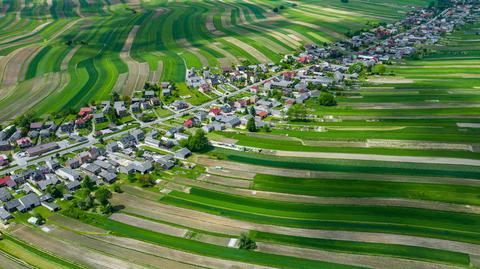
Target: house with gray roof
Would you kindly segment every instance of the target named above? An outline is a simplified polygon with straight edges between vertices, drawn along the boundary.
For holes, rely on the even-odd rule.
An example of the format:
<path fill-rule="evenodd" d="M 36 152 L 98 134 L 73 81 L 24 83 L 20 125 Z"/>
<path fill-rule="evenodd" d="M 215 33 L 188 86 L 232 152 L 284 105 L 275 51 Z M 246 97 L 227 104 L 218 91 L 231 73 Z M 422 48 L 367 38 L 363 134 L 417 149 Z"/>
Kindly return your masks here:
<path fill-rule="evenodd" d="M 184 148 L 177 150 L 175 153 L 175 158 L 181 159 L 185 159 L 189 157 L 192 153 L 191 152 L 188 148 Z"/>
<path fill-rule="evenodd" d="M 12 199 L 13 199 L 13 197 L 6 187 L 1 187 L 0 190 L 0 199 L 1 201 L 6 202 Z"/>

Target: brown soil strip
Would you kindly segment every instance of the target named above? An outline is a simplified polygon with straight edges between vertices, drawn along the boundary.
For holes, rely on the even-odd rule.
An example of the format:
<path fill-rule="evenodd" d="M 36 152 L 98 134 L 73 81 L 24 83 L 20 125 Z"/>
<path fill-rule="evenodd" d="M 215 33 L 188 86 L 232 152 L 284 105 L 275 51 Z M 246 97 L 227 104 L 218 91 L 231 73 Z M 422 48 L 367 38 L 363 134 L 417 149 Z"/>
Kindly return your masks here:
<path fill-rule="evenodd" d="M 218 9 L 212 9 L 207 16 L 206 25 L 207 30 L 212 34 L 218 36 L 226 35 L 224 33 L 216 29 L 216 28 L 213 21 L 214 16 L 218 11 Z"/>
<path fill-rule="evenodd" d="M 163 195 L 159 193 L 156 193 L 151 191 L 145 190 L 139 187 L 135 186 L 128 185 L 124 184 L 126 185 L 122 185 L 122 190 L 127 193 L 131 195 L 150 200 L 154 201 L 158 201 Z"/>
<path fill-rule="evenodd" d="M 75 47 L 70 50 L 63 60 L 61 66 L 61 71 L 66 71 L 68 69 L 68 65 L 70 61 L 75 54 L 81 47 L 81 45 L 76 45 Z"/>
<path fill-rule="evenodd" d="M 142 89 L 147 78 L 149 73 L 149 68 L 148 63 L 140 63 L 134 60 L 130 55 L 130 51 L 137 33 L 139 29 L 140 25 L 135 25 L 130 32 L 125 42 L 119 57 L 127 64 L 129 71 L 125 82 L 121 91 L 125 95 L 131 95 L 134 91 Z"/>
<path fill-rule="evenodd" d="M 109 217 L 110 219 L 124 223 L 130 225 L 153 231 L 160 233 L 178 237 L 184 237 L 189 230 L 178 228 L 168 225 L 161 223 L 150 221 L 140 218 L 120 213 L 116 213 Z"/>
<path fill-rule="evenodd" d="M 343 102 L 342 105 L 352 107 L 359 110 L 366 109 L 384 110 L 397 109 L 402 109 L 406 110 L 411 109 L 428 109 L 451 108 L 479 108 L 480 104 L 471 102 L 472 103 L 458 102 L 444 102 L 440 103 L 432 102 L 420 102 L 411 104 L 405 103 L 351 103 Z"/>
<path fill-rule="evenodd" d="M 85 248 L 94 250 L 129 262 L 136 263 L 135 268 L 139 265 L 147 267 L 160 268 L 190 268 L 190 266 L 156 256 L 109 243 L 104 241 L 98 240 L 93 237 L 81 235 L 58 227 L 48 227 L 52 229 L 48 234 L 69 242 L 74 245 L 78 245 Z"/>
<path fill-rule="evenodd" d="M 398 258 L 377 256 L 364 255 L 344 253 L 324 251 L 320 250 L 302 248 L 290 246 L 271 244 L 259 242 L 257 251 L 281 255 L 299 257 L 309 259 L 329 262 L 343 264 L 373 268 L 377 268 L 381 269 L 385 268 L 396 269 L 412 268 L 431 269 L 445 269 L 462 268 L 454 266 L 411 260 Z"/>
<path fill-rule="evenodd" d="M 480 207 L 476 206 L 464 205 L 433 201 L 429 201 L 395 198 L 378 198 L 374 197 L 364 198 L 340 197 L 321 197 L 272 192 L 228 187 L 197 180 L 192 180 L 184 178 L 176 178 L 175 181 L 182 184 L 207 189 L 239 196 L 272 200 L 300 203 L 304 203 L 336 205 L 369 205 L 392 206 L 417 208 L 455 212 L 480 214 Z"/>
<path fill-rule="evenodd" d="M 19 49 L 18 51 L 15 51 L 15 56 L 10 59 L 6 64 L 5 69 L 3 75 L 2 84 L 6 86 L 13 85 L 17 83 L 19 79 L 20 74 L 23 64 L 27 62 L 30 57 L 37 52 L 40 47 L 39 45 L 34 45 L 36 46 L 31 46 Z"/>
<path fill-rule="evenodd" d="M 17 258 L 15 258 L 5 253 L 0 250 L 0 268 L 17 269 L 21 269 L 34 268 L 36 267 L 30 266 L 27 264 L 23 264 L 21 260 L 13 260 Z M 12 257 L 12 259 L 9 258 Z"/>
<path fill-rule="evenodd" d="M 238 268 L 261 269 L 270 267 L 268 267 L 233 261 L 226 260 L 189 253 L 164 247 L 128 238 L 108 236 L 104 237 L 95 237 L 99 240 L 104 240 L 109 243 L 136 250 L 142 252 L 178 261 L 184 262 L 198 266 L 210 268 L 232 268 L 230 269 Z"/>
<path fill-rule="evenodd" d="M 421 149 L 430 149 L 449 150 L 453 150 L 472 151 L 472 145 L 468 144 L 452 143 L 444 143 L 425 141 L 420 141 L 396 140 L 372 139 L 367 139 L 367 147 L 395 148 Z"/>
<path fill-rule="evenodd" d="M 250 45 L 236 38 L 228 36 L 223 38 L 228 42 L 231 43 L 245 51 L 247 53 L 248 53 L 261 62 L 270 62 L 271 60 L 262 53 Z"/>
<path fill-rule="evenodd" d="M 174 223 L 185 227 L 189 227 L 200 230 L 209 231 L 235 236 L 237 236 L 244 232 L 248 231 L 248 229 L 242 229 L 223 224 L 222 222 L 213 223 L 207 219 L 203 219 L 193 218 L 186 213 L 182 212 L 176 212 L 175 207 L 164 207 L 164 205 L 160 203 L 143 199 L 125 194 L 115 194 L 112 200 L 113 205 L 121 205 L 125 206 L 124 212 L 140 215 L 149 218 L 170 223 Z"/>
<path fill-rule="evenodd" d="M 240 171 L 236 169 L 233 169 L 222 167 L 220 163 L 217 169 L 216 166 L 208 167 L 207 168 L 207 172 L 211 174 L 233 178 L 238 178 L 242 179 L 249 180 L 253 179 L 257 173 L 253 173 L 245 171 Z"/>
<path fill-rule="evenodd" d="M 33 36 L 47 26 L 52 23 L 54 22 L 52 21 L 48 21 L 38 26 L 34 29 L 31 31 L 24 34 L 12 36 L 12 37 L 5 39 L 0 42 L 0 44 L 11 43 L 12 41 L 20 39 L 27 36 Z M 15 45 L 17 44 L 16 42 Z"/>
<path fill-rule="evenodd" d="M 151 81 L 153 83 L 158 83 L 160 80 L 163 70 L 163 61 L 158 61 L 157 66 L 157 68 L 153 73 Z"/>
<path fill-rule="evenodd" d="M 397 182 L 415 182 L 420 183 L 443 184 L 463 185 L 476 186 L 480 186 L 480 182 L 476 179 L 451 178 L 445 177 L 432 177 L 410 176 L 386 175 L 382 175 L 363 173 L 326 172 L 318 171 L 303 170 L 279 168 L 247 164 L 240 163 L 221 160 L 210 159 L 202 156 L 197 158 L 197 163 L 207 166 L 207 172 L 221 175 L 222 171 L 227 171 L 226 176 L 234 177 L 239 173 L 249 173 L 253 177 L 256 173 L 289 177 L 308 178 L 336 179 L 357 180 L 373 180 Z M 210 168 L 212 167 L 222 167 L 222 170 Z"/>
<path fill-rule="evenodd" d="M 207 66 L 209 65 L 208 61 L 205 56 L 204 56 L 201 54 L 199 49 L 194 47 L 193 46 L 186 38 L 183 38 L 176 41 L 179 46 L 181 47 L 185 50 L 195 55 L 200 61 L 202 65 L 203 66 Z"/>
<path fill-rule="evenodd" d="M 48 218 L 49 223 L 52 222 L 59 226 L 77 231 L 78 232 L 85 233 L 106 234 L 108 231 L 105 230 L 97 227 L 86 224 L 80 221 L 57 214 L 53 215 Z"/>
<path fill-rule="evenodd" d="M 287 157 L 314 158 L 336 159 L 357 160 L 379 161 L 396 162 L 420 163 L 433 164 L 446 164 L 459 165 L 480 166 L 480 160 L 457 158 L 435 157 L 425 157 L 403 156 L 382 155 L 370 154 L 337 153 L 308 152 L 282 151 L 276 151 L 272 154 L 276 156 Z"/>
<path fill-rule="evenodd" d="M 0 120 L 5 120 L 12 119 L 24 113 L 39 102 L 52 93 L 61 90 L 68 82 L 70 78 L 68 73 L 50 73 L 25 81 L 20 82 L 16 87 L 10 87 L 14 90 L 9 91 L 9 95 L 14 94 L 17 89 L 22 91 L 26 88 L 31 89 L 28 95 L 22 97 L 15 100 L 15 101 L 0 108 Z"/>
<path fill-rule="evenodd" d="M 229 52 L 220 47 L 221 45 L 221 43 L 211 43 L 207 45 L 207 46 L 216 51 L 217 51 L 225 56 L 224 58 L 219 58 L 218 60 L 222 66 L 223 67 L 229 67 L 233 64 L 237 64 L 239 61 L 236 57 Z"/>
<path fill-rule="evenodd" d="M 226 177 L 219 176 L 210 174 L 202 174 L 198 179 L 198 180 L 225 186 L 231 187 L 246 188 L 246 189 L 251 188 L 253 182 L 249 180 L 245 180 Z"/>
<path fill-rule="evenodd" d="M 66 242 L 55 238 L 45 233 L 23 225 L 19 223 L 13 232 L 12 230 L 12 235 L 25 242 L 27 242 L 33 246 L 47 251 L 54 254 L 62 257 L 67 260 L 85 265 L 89 267 L 100 268 L 110 268 L 114 269 L 119 268 L 131 268 L 133 264 L 84 248 Z M 138 268 L 145 268 L 140 266 L 136 265 L 134 266 Z"/>
<path fill-rule="evenodd" d="M 124 194 L 114 194 L 113 204 L 121 204 L 132 208 L 136 214 L 144 215 L 148 217 L 178 224 L 187 227 L 191 227 L 202 230 L 228 234 L 225 230 L 236 231 L 237 236 L 242 231 L 255 230 L 265 232 L 312 238 L 366 242 L 392 244 L 398 244 L 448 250 L 470 254 L 480 254 L 480 245 L 446 240 L 413 236 L 378 233 L 323 230 L 317 230 L 286 227 L 255 223 L 231 219 L 224 217 L 205 213 L 197 211 L 130 197 Z"/>

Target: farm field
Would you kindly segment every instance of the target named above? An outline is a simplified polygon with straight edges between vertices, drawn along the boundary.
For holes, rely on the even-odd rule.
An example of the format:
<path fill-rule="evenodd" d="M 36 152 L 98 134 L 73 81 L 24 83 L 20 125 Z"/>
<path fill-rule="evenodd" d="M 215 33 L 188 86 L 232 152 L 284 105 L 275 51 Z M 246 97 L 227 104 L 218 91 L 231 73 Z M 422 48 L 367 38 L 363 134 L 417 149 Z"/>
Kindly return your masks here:
<path fill-rule="evenodd" d="M 62 193 L 51 200 L 61 209 L 50 211 L 44 203 L 24 212 L 12 211 L 13 220 L 0 224 L 0 268 L 142 268 L 182 268 L 309 269 L 404 268 L 441 269 L 480 268 L 480 45 L 480 23 L 475 23 L 445 36 L 437 46 L 429 47 L 424 54 L 387 65 L 385 75 L 370 75 L 366 81 L 335 92 L 336 106 L 321 106 L 316 98 L 307 99 L 305 106 L 309 116 L 303 120 L 268 115 L 262 122 L 273 126 L 252 131 L 245 124 L 204 134 L 211 143 L 182 157 L 180 151 L 190 147 L 198 129 L 214 120 L 207 119 L 189 129 L 185 124 L 197 111 L 178 111 L 166 106 L 144 111 L 166 120 L 149 123 L 138 120 L 133 112 L 118 121 L 130 122 L 110 134 L 88 135 L 83 143 L 98 147 L 99 156 L 70 169 L 79 173 L 77 189 L 60 184 Z M 181 97 L 193 105 L 200 105 L 220 96 L 214 92 L 210 96 L 189 88 L 184 80 L 189 68 L 209 66 L 214 70 L 242 63 L 278 62 L 285 54 L 297 51 L 303 44 L 329 42 L 345 39 L 348 33 L 381 22 L 395 22 L 414 6 L 425 6 L 430 1 L 420 0 L 351 1 L 327 0 L 277 1 L 273 0 L 177 1 L 158 0 L 142 1 L 84 1 L 70 0 L 34 1 L 8 0 L 0 3 L 0 119 L 8 121 L 29 110 L 43 115 L 77 109 L 92 101 L 110 100 L 114 91 L 122 96 L 143 97 L 138 91 L 148 82 L 174 82 Z M 32 176 L 21 189 L 8 188 L 16 199 L 27 193 L 55 193 L 55 188 L 42 190 Z M 67 168 L 67 160 L 95 154 L 78 144 L 78 150 L 53 155 Z M 145 138 L 133 137 L 136 146 L 125 146 L 124 138 L 133 131 L 144 131 Z M 192 135 L 188 140 L 180 139 L 170 147 L 164 147 L 163 140 L 174 140 L 176 134 Z M 40 155 L 41 163 L 18 168 L 18 174 L 32 167 L 53 165 Z M 113 122 L 112 118 L 93 124 L 99 131 Z M 63 182 L 75 181 L 58 174 L 56 168 L 44 173 L 60 176 Z M 166 134 L 179 125 L 186 130 L 170 136 Z M 114 174 L 114 180 L 107 182 L 102 172 Z M 31 217 L 42 218 L 33 225 Z M 119 149 L 109 149 L 113 142 Z M 255 114 L 247 109 L 243 114 Z"/>
<path fill-rule="evenodd" d="M 391 22 L 399 18 L 414 5 L 426 5 L 428 1 L 410 0 L 378 6 L 378 0 L 347 5 L 334 0 L 323 1 L 319 3 L 307 1 L 295 3 L 272 1 L 178 1 L 174 2 L 158 0 L 139 3 L 135 1 L 110 2 L 69 0 L 25 3 L 19 0 L 2 1 L 3 14 L 0 18 L 0 93 L 1 120 L 8 120 L 30 110 L 42 115 L 63 110 L 76 109 L 91 101 L 107 100 L 114 90 L 122 95 L 131 95 L 133 91 L 141 89 L 145 82 L 173 81 L 179 84 L 182 96 L 190 95 L 194 104 L 204 103 L 208 98 L 189 89 L 183 84 L 187 69 L 205 67 L 218 68 L 240 63 L 278 62 L 284 54 L 296 51 L 304 44 L 328 42 L 344 39 L 346 33 L 366 27 L 366 23 Z M 280 5 L 284 8 L 277 14 L 271 10 Z"/>

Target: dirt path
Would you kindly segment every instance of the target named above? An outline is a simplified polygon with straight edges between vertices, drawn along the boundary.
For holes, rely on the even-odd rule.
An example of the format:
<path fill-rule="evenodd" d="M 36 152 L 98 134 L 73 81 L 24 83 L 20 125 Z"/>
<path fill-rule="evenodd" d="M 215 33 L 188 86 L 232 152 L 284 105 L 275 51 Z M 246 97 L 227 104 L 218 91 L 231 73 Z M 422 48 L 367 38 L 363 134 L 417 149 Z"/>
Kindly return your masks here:
<path fill-rule="evenodd" d="M 447 240 L 413 236 L 380 233 L 358 232 L 326 230 L 317 230 L 287 227 L 271 225 L 242 221 L 192 210 L 136 198 L 129 197 L 124 194 L 114 194 L 113 204 L 121 204 L 132 208 L 137 213 L 148 217 L 178 224 L 186 227 L 190 227 L 202 230 L 228 234 L 225 230 L 236 231 L 237 236 L 242 231 L 253 230 L 272 233 L 314 238 L 378 243 L 393 244 L 399 244 L 432 248 L 437 249 L 442 249 L 476 255 L 480 254 L 480 245 Z"/>
<path fill-rule="evenodd" d="M 374 139 L 367 139 L 366 147 L 394 148 L 423 149 L 427 149 L 450 150 L 473 151 L 473 148 L 471 144 L 449 143 L 443 143 L 428 141 L 401 140 Z"/>
<path fill-rule="evenodd" d="M 372 268 L 377 268 L 381 269 L 385 268 L 394 269 L 414 268 L 423 269 L 444 269 L 463 268 L 454 266 L 446 265 L 435 263 L 424 262 L 405 259 L 389 257 L 353 254 L 337 252 L 333 252 L 311 249 L 282 245 L 277 245 L 258 242 L 257 244 L 258 248 L 257 251 L 281 255 L 299 257 L 307 259 L 323 261 L 342 264 Z"/>
<path fill-rule="evenodd" d="M 206 27 L 209 32 L 214 35 L 219 36 L 225 35 L 224 33 L 216 29 L 215 25 L 214 24 L 214 16 L 218 11 L 218 9 L 214 8 L 208 13 L 206 21 Z"/>
<path fill-rule="evenodd" d="M 476 186 L 480 186 L 480 181 L 476 179 L 450 178 L 446 177 L 431 177 L 415 176 L 383 175 L 364 173 L 325 172 L 321 171 L 302 170 L 294 169 L 279 168 L 247 164 L 221 160 L 216 160 L 201 156 L 197 158 L 196 162 L 207 167 L 207 172 L 222 175 L 233 177 L 238 173 L 247 173 L 253 177 L 255 173 L 282 176 L 287 177 L 310 178 L 335 179 L 358 180 L 373 180 L 397 182 L 415 182 L 420 183 L 443 184 L 463 185 Z M 221 167 L 221 169 L 216 169 L 211 167 Z"/>
<path fill-rule="evenodd" d="M 89 225 L 74 219 L 57 214 L 56 214 L 54 215 L 53 215 L 48 218 L 50 224 L 50 222 L 52 222 L 56 225 L 61 227 L 65 227 L 82 233 L 89 234 L 105 234 L 109 231 L 93 226 Z"/>
<path fill-rule="evenodd" d="M 161 257 L 192 264 L 198 266 L 210 268 L 217 268 L 221 269 L 228 268 L 233 269 L 238 268 L 261 269 L 271 268 L 263 266 L 227 260 L 194 254 L 164 247 L 128 238 L 108 236 L 103 237 L 94 237 L 99 240 L 104 240 L 111 244 L 113 244 L 143 252 Z"/>
<path fill-rule="evenodd" d="M 183 38 L 176 41 L 179 46 L 180 47 L 181 47 L 185 50 L 195 55 L 200 61 L 203 67 L 204 66 L 209 66 L 208 59 L 207 61 L 206 57 L 201 54 L 199 49 L 194 47 L 186 38 Z"/>
<path fill-rule="evenodd" d="M 100 268 L 109 268 L 113 269 L 122 268 L 146 268 L 144 267 L 127 262 L 81 247 L 66 242 L 55 238 L 45 233 L 23 225 L 19 223 L 13 232 L 12 230 L 12 235 L 37 247 L 60 256 L 67 260 L 85 265 L 89 267 Z M 81 255 L 77 254 L 81 253 Z"/>
<path fill-rule="evenodd" d="M 364 110 L 362 109 L 373 110 L 382 110 L 401 109 L 405 110 L 414 109 L 427 109 L 450 108 L 476 108 L 480 107 L 480 104 L 471 102 L 472 103 L 460 102 L 444 102 L 440 103 L 434 102 L 419 102 L 410 104 L 408 103 L 354 103 L 342 102 L 341 105 L 351 107 L 358 110 Z"/>

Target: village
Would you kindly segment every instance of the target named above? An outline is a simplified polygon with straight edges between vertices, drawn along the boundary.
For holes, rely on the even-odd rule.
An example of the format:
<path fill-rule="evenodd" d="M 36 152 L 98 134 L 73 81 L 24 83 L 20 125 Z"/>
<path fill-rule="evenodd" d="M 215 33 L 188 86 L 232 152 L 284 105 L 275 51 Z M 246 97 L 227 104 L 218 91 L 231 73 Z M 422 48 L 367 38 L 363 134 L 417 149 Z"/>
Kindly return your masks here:
<path fill-rule="evenodd" d="M 224 68 L 219 72 L 205 68 L 201 70 L 193 68 L 187 71 L 186 84 L 212 100 L 198 105 L 191 104 L 188 96 L 179 96 L 175 84 L 171 82 L 163 82 L 157 85 L 145 85 L 145 89 L 128 98 L 116 96 L 97 104 L 86 106 L 75 112 L 68 121 L 58 121 L 53 118 L 43 121 L 30 122 L 27 118 L 15 125 L 11 125 L 0 131 L 0 167 L 3 175 L 0 179 L 0 219 L 6 223 L 13 218 L 14 212 L 26 212 L 41 205 L 52 212 L 61 209 L 55 199 L 69 200 L 85 181 L 99 186 L 114 184 L 119 177 L 134 177 L 158 171 L 165 171 L 177 168 L 188 170 L 196 165 L 187 160 L 196 150 L 185 142 L 200 132 L 203 137 L 210 132 L 238 129 L 252 131 L 275 129 L 275 119 L 282 120 L 298 117 L 303 119 L 312 117 L 306 113 L 293 113 L 309 99 L 325 98 L 328 105 L 335 105 L 335 95 L 342 91 L 354 90 L 371 74 L 385 74 L 385 66 L 407 57 L 416 57 L 423 53 L 424 46 L 436 44 L 443 36 L 454 31 L 456 27 L 473 21 L 480 12 L 478 5 L 466 4 L 442 10 L 431 8 L 413 10 L 402 20 L 393 24 L 380 25 L 368 31 L 355 33 L 350 40 L 336 42 L 325 46 L 305 45 L 304 51 L 296 55 L 286 55 L 280 63 L 252 64 Z M 314 120 L 333 121 L 337 119 L 327 117 Z M 63 189 L 59 195 L 57 186 Z M 220 144 L 211 141 L 216 147 Z"/>

